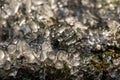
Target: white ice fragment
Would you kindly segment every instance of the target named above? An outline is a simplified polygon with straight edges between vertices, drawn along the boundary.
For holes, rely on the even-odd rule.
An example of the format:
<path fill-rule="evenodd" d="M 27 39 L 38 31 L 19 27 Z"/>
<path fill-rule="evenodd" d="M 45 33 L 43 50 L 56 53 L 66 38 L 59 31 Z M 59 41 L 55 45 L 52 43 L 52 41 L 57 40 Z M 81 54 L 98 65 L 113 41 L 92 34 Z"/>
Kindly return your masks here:
<path fill-rule="evenodd" d="M 1 49 L 0 51 L 0 62 L 4 59 L 5 55 L 3 51 Z"/>
<path fill-rule="evenodd" d="M 77 66 L 81 65 L 80 64 L 79 60 L 73 60 L 72 65 L 73 63 L 73 66 L 77 67 Z"/>
<path fill-rule="evenodd" d="M 16 45 L 10 45 L 9 44 L 8 49 L 9 54 L 14 54 L 16 50 Z"/>
<path fill-rule="evenodd" d="M 44 0 L 32 0 L 33 5 L 40 5 L 46 3 L 46 1 Z"/>
<path fill-rule="evenodd" d="M 52 51 L 48 53 L 48 57 L 50 60 L 54 60 L 54 62 L 56 58 L 56 54 Z"/>
<path fill-rule="evenodd" d="M 54 17 L 55 16 L 50 7 L 51 6 L 45 5 L 43 6 L 44 12 L 44 14 L 50 18 L 50 17 Z"/>
<path fill-rule="evenodd" d="M 57 53 L 58 55 L 57 54 L 58 60 L 65 61 L 68 59 L 68 54 L 67 53 L 63 51 L 60 51 Z"/>
<path fill-rule="evenodd" d="M 43 61 L 47 58 L 47 53 L 51 51 L 52 51 L 52 50 L 51 46 L 49 42 L 44 42 L 42 45 L 42 53 L 40 54 L 41 58 L 40 56 L 42 62 Z"/>
<path fill-rule="evenodd" d="M 31 0 L 26 0 L 26 9 L 27 13 L 30 13 L 31 12 L 31 8 L 32 4 Z"/>
<path fill-rule="evenodd" d="M 42 62 L 46 60 L 47 58 L 47 54 L 45 53 L 41 53 L 40 56 L 40 61 L 42 61 Z"/>
<path fill-rule="evenodd" d="M 21 4 L 19 1 L 15 0 L 11 0 L 10 4 L 10 8 L 12 12 L 11 16 L 12 15 L 13 15 L 17 13 L 19 8 Z"/>
<path fill-rule="evenodd" d="M 63 67 L 63 62 L 58 60 L 55 64 L 55 68 L 60 69 L 64 68 Z"/>
<path fill-rule="evenodd" d="M 31 50 L 25 50 L 23 53 L 23 54 L 27 59 L 29 63 L 33 63 L 35 61 L 35 57 L 32 52 Z"/>
<path fill-rule="evenodd" d="M 39 28 L 38 29 L 38 25 L 34 22 L 32 20 L 29 24 L 30 28 L 31 28 L 32 32 L 37 32 Z"/>

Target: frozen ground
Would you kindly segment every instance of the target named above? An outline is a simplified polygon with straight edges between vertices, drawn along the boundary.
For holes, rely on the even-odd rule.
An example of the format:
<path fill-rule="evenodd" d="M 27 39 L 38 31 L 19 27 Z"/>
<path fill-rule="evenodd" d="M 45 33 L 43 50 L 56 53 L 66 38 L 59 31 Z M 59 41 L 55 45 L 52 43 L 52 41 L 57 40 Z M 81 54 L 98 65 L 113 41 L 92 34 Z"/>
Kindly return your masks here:
<path fill-rule="evenodd" d="M 0 75 L 1 79 L 6 80 L 14 79 L 15 80 L 37 80 L 35 79 L 44 80 L 119 80 L 120 76 L 120 0 L 0 0 Z"/>

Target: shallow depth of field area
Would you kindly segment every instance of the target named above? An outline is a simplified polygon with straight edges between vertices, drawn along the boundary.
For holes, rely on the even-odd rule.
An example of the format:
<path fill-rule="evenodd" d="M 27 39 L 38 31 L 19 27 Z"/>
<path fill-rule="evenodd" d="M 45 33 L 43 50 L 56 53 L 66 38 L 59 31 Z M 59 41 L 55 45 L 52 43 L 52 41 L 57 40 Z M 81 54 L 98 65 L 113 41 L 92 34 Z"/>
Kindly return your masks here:
<path fill-rule="evenodd" d="M 0 80 L 120 80 L 120 0 L 0 0 Z"/>

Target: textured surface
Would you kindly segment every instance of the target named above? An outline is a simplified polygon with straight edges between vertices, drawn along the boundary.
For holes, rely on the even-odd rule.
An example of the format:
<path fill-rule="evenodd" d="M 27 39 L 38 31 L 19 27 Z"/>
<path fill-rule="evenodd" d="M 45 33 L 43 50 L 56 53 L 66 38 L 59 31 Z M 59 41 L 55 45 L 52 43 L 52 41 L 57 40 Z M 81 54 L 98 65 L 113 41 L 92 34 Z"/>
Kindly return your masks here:
<path fill-rule="evenodd" d="M 14 79 L 18 79 L 22 80 L 26 79 L 55 80 L 119 80 L 120 76 L 120 35 L 120 0 L 10 0 L 0 0 L 0 77 L 5 80 Z"/>

